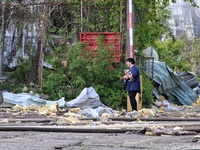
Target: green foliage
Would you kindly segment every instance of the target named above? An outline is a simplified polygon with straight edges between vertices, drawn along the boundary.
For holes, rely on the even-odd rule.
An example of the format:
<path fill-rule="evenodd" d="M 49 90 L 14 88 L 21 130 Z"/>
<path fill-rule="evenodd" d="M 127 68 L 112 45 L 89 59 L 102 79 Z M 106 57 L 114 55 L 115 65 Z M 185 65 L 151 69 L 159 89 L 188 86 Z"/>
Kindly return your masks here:
<path fill-rule="evenodd" d="M 0 84 L 0 89 L 1 89 L 13 92 L 14 93 L 21 93 L 24 86 L 22 83 L 18 82 L 11 82 L 7 81 L 2 84 Z"/>
<path fill-rule="evenodd" d="M 112 58 L 114 52 L 108 50 L 113 46 L 105 46 L 103 42 L 105 39 L 103 35 L 100 35 L 97 41 L 97 47 L 93 53 L 93 51 L 89 51 L 86 45 L 82 43 L 76 42 L 78 43 L 74 46 L 54 45 L 54 52 L 46 54 L 45 60 L 53 66 L 54 70 L 46 69 L 43 70 L 42 89 L 36 92 L 49 95 L 49 99 L 53 100 L 57 100 L 64 96 L 67 101 L 75 99 L 85 87 L 93 87 L 99 95 L 101 102 L 113 108 L 116 108 L 120 106 L 125 105 L 126 101 L 126 91 L 119 81 L 119 79 L 123 74 L 124 64 L 111 62 Z M 63 61 L 67 61 L 68 66 L 64 68 Z M 111 67 L 116 64 L 116 68 Z"/>
<path fill-rule="evenodd" d="M 184 41 L 182 40 L 178 40 L 174 41 L 171 39 L 170 39 L 165 42 L 158 40 L 155 43 L 155 47 L 154 47 L 157 52 L 159 57 L 159 61 L 167 62 L 165 63 L 173 70 L 176 65 L 180 70 L 181 71 L 185 71 L 189 69 L 187 64 L 189 63 L 187 61 L 183 61 L 183 59 L 181 59 L 181 49 L 182 49 L 184 45 Z"/>
<path fill-rule="evenodd" d="M 82 28 L 83 32 L 120 32 L 120 18 L 122 22 L 121 26 L 123 38 L 128 40 L 127 37 L 127 18 L 126 14 L 127 8 L 127 1 L 114 0 L 98 1 L 89 1 L 85 0 L 82 5 L 83 11 L 82 22 L 81 19 L 81 3 L 72 3 L 63 5 L 60 9 L 56 9 L 52 12 L 51 19 L 52 25 L 50 31 L 55 34 L 62 35 L 74 35 L 78 40 L 78 35 Z M 134 23 L 134 29 L 135 33 L 134 38 L 134 43 L 135 49 L 141 50 L 151 45 L 154 45 L 154 41 L 159 38 L 162 34 L 169 33 L 167 34 L 172 35 L 167 21 L 170 17 L 171 12 L 169 8 L 169 1 L 167 0 L 156 1 L 156 0 L 149 1 L 143 0 L 135 0 L 134 3 L 135 18 Z M 121 18 L 119 17 L 122 10 Z"/>
<path fill-rule="evenodd" d="M 52 65 L 54 69 L 52 70 L 48 69 L 44 69 L 43 71 L 42 88 L 40 91 L 37 91 L 40 93 L 49 95 L 49 99 L 53 100 L 57 100 L 63 97 L 65 97 L 66 100 L 70 100 L 74 99 L 77 95 L 75 90 L 72 85 L 72 87 L 71 88 L 71 83 L 68 77 L 66 72 L 66 68 L 63 66 L 62 61 L 65 60 L 65 57 L 61 57 L 64 55 L 59 54 L 62 52 L 55 51 L 54 53 L 47 57 L 46 56 L 46 61 Z M 58 49 L 60 49 L 59 47 Z"/>
<path fill-rule="evenodd" d="M 45 69 L 44 74 L 45 78 L 43 79 L 42 90 L 41 92 L 49 95 L 50 96 L 49 98 L 53 100 L 59 99 L 63 97 L 65 97 L 66 87 L 64 87 L 65 81 L 64 75 L 63 77 L 62 74 L 60 74 L 56 72 L 52 71 L 48 71 L 48 74 L 46 70 Z"/>
<path fill-rule="evenodd" d="M 143 107 L 149 107 L 153 102 L 153 84 L 150 78 L 146 73 L 147 72 L 141 71 L 140 74 L 142 77 L 142 103 Z"/>
<path fill-rule="evenodd" d="M 88 51 L 86 45 L 85 45 L 81 43 L 77 44 L 77 46 L 70 49 L 69 50 L 67 54 L 67 61 L 69 62 L 69 66 L 67 69 L 67 75 L 72 80 L 70 80 L 72 83 L 75 89 L 78 91 L 82 90 L 83 88 L 93 86 L 98 94 L 99 94 L 101 102 L 114 108 L 115 108 L 123 104 L 126 99 L 126 92 L 121 84 L 120 85 L 119 79 L 123 74 L 123 65 L 120 63 L 117 64 L 116 68 L 112 68 L 112 64 L 111 62 L 113 53 L 109 51 L 109 47 L 105 47 L 103 43 L 102 42 L 103 38 L 101 36 L 98 41 L 99 43 L 98 48 L 95 49 L 96 53 L 90 52 Z"/>
<path fill-rule="evenodd" d="M 29 60 L 22 60 L 18 63 L 21 65 L 16 66 L 16 70 L 11 73 L 9 77 L 9 78 L 13 79 L 19 83 L 23 83 L 23 84 L 27 81 L 29 73 L 31 66 L 31 61 Z"/>
<path fill-rule="evenodd" d="M 170 30 L 167 20 L 170 18 L 171 12 L 169 9 L 169 2 L 167 1 L 153 1 L 139 0 L 135 0 L 134 3 L 135 9 L 135 13 L 136 17 L 135 20 L 135 38 L 134 36 L 135 48 L 138 50 L 142 50 L 147 47 L 154 45 L 155 40 L 159 38 L 162 34 L 169 32 Z"/>
<path fill-rule="evenodd" d="M 190 71 L 191 71 L 196 74 L 198 74 L 198 72 L 197 72 L 200 65 L 200 40 L 199 38 L 195 38 L 191 40 L 189 39 L 184 39 L 184 43 L 185 43 L 184 47 L 182 49 L 182 54 L 181 56 L 184 61 L 188 62 L 188 66 L 190 66 Z"/>

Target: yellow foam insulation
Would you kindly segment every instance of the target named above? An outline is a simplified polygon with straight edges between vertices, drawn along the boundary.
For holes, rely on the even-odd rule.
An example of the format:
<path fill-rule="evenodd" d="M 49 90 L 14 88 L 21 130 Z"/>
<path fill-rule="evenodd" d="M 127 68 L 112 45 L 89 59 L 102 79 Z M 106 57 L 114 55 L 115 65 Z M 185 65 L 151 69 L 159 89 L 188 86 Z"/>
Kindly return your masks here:
<path fill-rule="evenodd" d="M 68 112 L 63 115 L 63 116 L 70 117 L 81 117 L 81 115 L 74 113 Z"/>
<path fill-rule="evenodd" d="M 199 98 L 192 104 L 198 104 L 196 105 L 200 106 L 200 95 Z"/>
<path fill-rule="evenodd" d="M 47 105 L 43 106 L 40 110 L 39 108 L 38 114 L 41 115 L 50 115 L 53 116 L 51 117 L 56 116 L 57 110 L 57 109 L 56 105 Z"/>
<path fill-rule="evenodd" d="M 79 122 L 81 121 L 77 118 L 71 116 L 69 117 L 65 117 L 61 116 L 63 117 L 59 117 L 57 121 L 57 123 L 62 123 L 67 122 L 74 125 L 75 124 L 78 122 Z"/>
<path fill-rule="evenodd" d="M 110 114 L 104 113 L 100 116 L 105 117 L 112 117 L 112 115 Z"/>
<path fill-rule="evenodd" d="M 195 135 L 197 136 L 193 136 L 196 138 L 200 138 L 200 135 Z"/>
<path fill-rule="evenodd" d="M 0 121 L 0 123 L 5 123 L 10 122 L 6 119 L 2 119 L 4 120 Z"/>
<path fill-rule="evenodd" d="M 177 126 L 172 129 L 174 130 L 183 130 L 183 128 L 181 127 L 177 127 Z"/>
<path fill-rule="evenodd" d="M 151 109 L 146 109 L 144 108 L 138 111 L 138 112 L 142 114 L 143 117 L 147 117 L 152 116 L 152 117 L 156 116 L 156 114 L 155 110 Z"/>
<path fill-rule="evenodd" d="M 27 92 L 28 90 L 27 86 L 26 88 L 25 86 L 22 90 L 23 92 Z"/>
<path fill-rule="evenodd" d="M 72 108 L 70 111 L 70 112 L 75 113 L 79 112 L 80 110 L 80 108 Z"/>

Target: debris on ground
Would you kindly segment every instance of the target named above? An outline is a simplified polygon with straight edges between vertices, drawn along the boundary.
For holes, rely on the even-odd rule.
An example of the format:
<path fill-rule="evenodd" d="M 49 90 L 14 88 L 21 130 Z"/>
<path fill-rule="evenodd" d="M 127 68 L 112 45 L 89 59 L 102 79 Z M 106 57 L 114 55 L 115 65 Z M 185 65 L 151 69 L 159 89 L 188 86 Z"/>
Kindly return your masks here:
<path fill-rule="evenodd" d="M 177 130 L 171 129 L 167 129 L 163 127 L 161 127 L 157 126 L 159 127 L 154 127 L 146 128 L 146 130 L 145 134 L 148 135 L 153 135 L 157 136 L 164 135 L 195 135 L 198 133 L 191 131 L 187 131 Z"/>
<path fill-rule="evenodd" d="M 26 98 L 29 99 L 27 103 L 20 99 L 22 95 L 18 96 L 14 95 L 10 97 L 16 96 L 17 102 L 19 99 L 19 104 L 12 104 L 12 107 L 8 108 L 4 107 L 0 108 L 0 123 L 1 125 L 0 130 L 4 131 L 7 130 L 29 131 L 33 130 L 35 131 L 76 132 L 115 133 L 137 133 L 146 130 L 143 134 L 150 135 L 182 135 L 200 133 L 199 129 L 200 123 L 199 124 L 200 110 L 200 97 L 190 106 L 186 105 L 178 106 L 180 105 L 173 104 L 168 101 L 162 96 L 159 97 L 150 108 L 146 108 L 136 111 L 128 112 L 124 109 L 120 110 L 114 110 L 104 105 L 100 102 L 98 94 L 95 91 L 92 87 L 90 88 L 85 88 L 77 98 L 71 101 L 63 103 L 61 99 L 61 104 L 66 107 L 59 107 L 60 105 L 59 101 L 51 101 L 41 100 L 38 95 L 35 98 L 33 95 L 25 94 Z M 32 102 L 37 102 L 34 104 L 30 103 Z M 25 105 L 19 105 L 21 104 L 27 104 Z"/>

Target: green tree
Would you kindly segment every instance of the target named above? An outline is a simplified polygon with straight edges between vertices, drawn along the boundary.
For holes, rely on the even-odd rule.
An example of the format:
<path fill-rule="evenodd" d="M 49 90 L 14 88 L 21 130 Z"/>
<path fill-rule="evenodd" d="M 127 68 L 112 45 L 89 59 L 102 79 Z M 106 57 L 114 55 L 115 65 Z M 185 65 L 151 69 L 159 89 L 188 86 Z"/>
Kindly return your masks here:
<path fill-rule="evenodd" d="M 172 40 L 174 39 L 169 39 L 165 42 L 161 42 L 163 41 L 157 40 L 155 43 L 155 47 L 154 47 L 157 52 L 159 57 L 159 61 L 164 61 L 172 70 L 176 66 L 181 70 L 179 71 L 184 71 L 188 68 L 187 67 L 188 62 L 183 60 L 181 57 L 181 50 L 182 50 L 184 46 L 184 41 L 179 39 L 178 39 L 175 41 Z"/>
<path fill-rule="evenodd" d="M 105 47 L 102 41 L 104 39 L 100 39 L 99 43 L 99 47 L 95 49 L 96 53 L 90 52 L 89 52 L 87 48 L 84 44 L 80 43 L 80 45 L 77 44 L 77 46 L 70 49 L 66 55 L 67 56 L 67 60 L 69 63 L 69 65 L 67 69 L 67 75 L 70 79 L 73 85 L 77 92 L 78 94 L 83 88 L 93 86 L 98 94 L 99 94 L 101 102 L 114 108 L 120 106 L 126 102 L 126 92 L 122 85 L 120 84 L 119 79 L 123 75 L 123 71 L 124 67 L 123 67 L 122 63 L 117 63 L 117 66 L 114 68 L 112 67 L 113 65 L 111 61 L 113 56 L 112 52 L 108 50 L 109 48 L 110 47 Z"/>
<path fill-rule="evenodd" d="M 145 49 L 147 47 L 154 45 L 155 40 L 159 38 L 162 35 L 170 31 L 169 25 L 170 24 L 166 21 L 170 18 L 171 12 L 168 7 L 169 6 L 169 2 L 167 1 L 152 1 L 140 0 L 136 0 L 134 4 L 135 8 L 135 13 L 136 17 L 135 24 L 135 38 L 134 36 L 135 47 L 136 49 L 141 50 Z"/>
<path fill-rule="evenodd" d="M 188 62 L 188 66 L 190 66 L 190 71 L 195 72 L 193 73 L 198 74 L 198 72 L 197 72 L 200 67 L 200 45 L 199 47 L 200 43 L 200 39 L 199 38 L 196 38 L 192 39 L 184 39 L 184 44 L 185 42 L 183 49 L 182 47 L 182 52 L 181 57 L 184 61 Z M 199 76 L 200 78 L 200 75 Z"/>

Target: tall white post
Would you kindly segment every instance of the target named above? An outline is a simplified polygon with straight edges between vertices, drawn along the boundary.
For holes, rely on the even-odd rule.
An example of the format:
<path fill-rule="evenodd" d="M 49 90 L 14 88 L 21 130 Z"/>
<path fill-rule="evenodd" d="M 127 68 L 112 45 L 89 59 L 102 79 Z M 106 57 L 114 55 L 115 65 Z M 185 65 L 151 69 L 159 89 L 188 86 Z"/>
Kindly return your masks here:
<path fill-rule="evenodd" d="M 133 7 L 133 3 L 131 3 L 135 1 L 133 0 L 129 0 L 129 32 L 130 46 L 130 57 L 133 58 L 134 57 L 133 44 L 133 9 L 132 9 Z"/>

